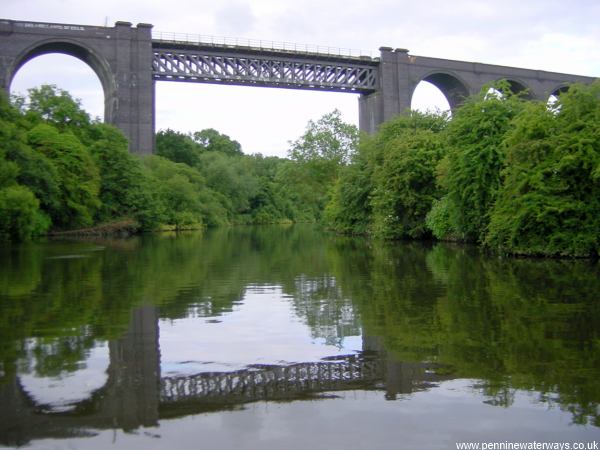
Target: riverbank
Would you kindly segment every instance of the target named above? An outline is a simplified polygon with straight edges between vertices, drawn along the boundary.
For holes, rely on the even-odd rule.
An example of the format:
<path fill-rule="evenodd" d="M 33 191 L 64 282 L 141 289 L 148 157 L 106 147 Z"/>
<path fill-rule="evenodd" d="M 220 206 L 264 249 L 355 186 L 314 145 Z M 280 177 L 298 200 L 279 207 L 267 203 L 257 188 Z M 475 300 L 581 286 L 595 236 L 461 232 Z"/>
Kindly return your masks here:
<path fill-rule="evenodd" d="M 60 231 L 54 231 L 47 233 L 48 238 L 61 237 L 76 237 L 89 236 L 93 237 L 98 236 L 116 236 L 127 237 L 139 233 L 141 229 L 139 223 L 132 219 L 124 219 L 122 220 L 109 222 L 91 227 Z"/>

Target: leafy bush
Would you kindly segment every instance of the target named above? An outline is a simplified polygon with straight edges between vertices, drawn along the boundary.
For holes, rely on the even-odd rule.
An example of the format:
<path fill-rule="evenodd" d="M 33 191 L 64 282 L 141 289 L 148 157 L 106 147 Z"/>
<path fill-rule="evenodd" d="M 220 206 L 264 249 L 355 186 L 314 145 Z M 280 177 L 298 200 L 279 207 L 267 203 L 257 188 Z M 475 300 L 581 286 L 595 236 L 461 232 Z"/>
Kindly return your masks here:
<path fill-rule="evenodd" d="M 98 170 L 87 148 L 69 131 L 62 133 L 49 124 L 37 124 L 28 134 L 28 139 L 31 146 L 50 160 L 56 168 L 59 182 L 59 204 L 48 212 L 54 225 L 63 228 L 90 226 L 93 222 L 93 217 L 100 204 L 99 196 L 100 178 Z"/>
<path fill-rule="evenodd" d="M 50 222 L 47 216 L 42 213 L 39 208 L 39 202 L 35 196 L 26 186 L 14 185 L 0 189 L 0 240 L 24 241 L 29 239 L 34 236 L 42 234 L 48 229 Z"/>
<path fill-rule="evenodd" d="M 448 215 L 449 223 L 443 226 L 461 239 L 480 242 L 484 239 L 489 220 L 489 211 L 495 201 L 497 193 L 502 184 L 502 172 L 505 162 L 505 151 L 503 145 L 504 136 L 512 126 L 512 119 L 523 109 L 524 101 L 519 97 L 511 94 L 508 83 L 500 83 L 496 85 L 500 95 L 490 95 L 487 87 L 482 90 L 480 94 L 469 99 L 455 111 L 446 131 L 444 139 L 447 150 L 445 160 L 441 162 L 439 182 L 447 193 Z"/>
<path fill-rule="evenodd" d="M 348 233 L 369 233 L 388 238 L 410 237 L 415 238 L 427 237 L 429 231 L 425 225 L 425 216 L 429 212 L 432 201 L 440 195 L 436 180 L 436 166 L 443 153 L 443 148 L 440 133 L 447 124 L 447 116 L 413 112 L 400 116 L 382 125 L 379 132 L 374 137 L 364 137 L 352 164 L 342 170 L 326 210 L 326 219 L 329 226 L 338 231 Z"/>
<path fill-rule="evenodd" d="M 384 143 L 380 163 L 375 166 L 373 174 L 374 189 L 372 195 L 373 221 L 373 231 L 375 235 L 390 238 L 425 238 L 430 233 L 425 224 L 425 217 L 431 208 L 432 202 L 441 196 L 436 181 L 436 166 L 443 154 L 442 141 L 438 132 L 429 129 L 429 116 L 422 124 L 414 120 L 420 113 L 412 113 L 412 117 L 406 118 L 402 116 L 395 121 L 409 121 L 416 124 L 416 127 L 399 127 L 399 134 Z"/>
<path fill-rule="evenodd" d="M 498 199 L 490 214 L 491 219 L 486 244 L 501 251 L 511 253 L 568 256 L 600 256 L 600 81 L 590 86 L 574 86 L 562 95 L 552 111 L 545 104 L 531 103 L 513 122 L 513 128 L 507 135 L 506 144 L 507 164 L 503 172 L 504 183 L 498 195 Z"/>

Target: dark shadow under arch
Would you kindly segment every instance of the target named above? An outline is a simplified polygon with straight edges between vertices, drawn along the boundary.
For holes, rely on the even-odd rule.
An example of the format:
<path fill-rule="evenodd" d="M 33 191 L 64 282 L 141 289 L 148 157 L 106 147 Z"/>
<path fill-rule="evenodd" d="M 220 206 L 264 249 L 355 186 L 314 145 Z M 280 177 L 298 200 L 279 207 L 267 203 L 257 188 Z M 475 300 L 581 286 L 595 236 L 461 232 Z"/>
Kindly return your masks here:
<path fill-rule="evenodd" d="M 469 92 L 465 84 L 456 77 L 447 73 L 433 73 L 423 78 L 422 80 L 430 83 L 437 87 L 445 96 L 449 104 L 451 110 L 453 110 L 461 104 L 469 96 Z"/>
<path fill-rule="evenodd" d="M 512 79 L 504 79 L 501 81 L 505 81 L 509 84 L 510 90 L 513 94 L 518 95 L 524 99 L 529 100 L 534 100 L 535 98 L 531 91 L 525 83 Z"/>
<path fill-rule="evenodd" d="M 550 96 L 553 96 L 558 97 L 569 90 L 571 86 L 568 84 L 563 84 L 559 86 L 552 91 L 551 90 Z"/>

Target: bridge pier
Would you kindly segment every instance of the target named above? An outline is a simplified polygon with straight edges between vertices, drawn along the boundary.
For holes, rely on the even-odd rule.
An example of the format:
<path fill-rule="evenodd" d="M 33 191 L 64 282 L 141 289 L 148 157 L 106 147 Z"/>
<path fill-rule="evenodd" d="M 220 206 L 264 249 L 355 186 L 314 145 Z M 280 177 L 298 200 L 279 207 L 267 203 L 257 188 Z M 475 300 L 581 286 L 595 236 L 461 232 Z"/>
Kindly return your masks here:
<path fill-rule="evenodd" d="M 123 429 L 134 429 L 140 426 L 155 426 L 158 422 L 160 373 L 160 359 L 158 313 L 156 306 L 144 306 L 134 310 L 128 331 L 120 338 L 109 343 L 110 363 L 108 371 L 109 378 L 101 409 L 101 415 L 111 419 Z"/>
<path fill-rule="evenodd" d="M 151 33 L 152 25 L 140 23 L 133 29 L 130 22 L 117 22 L 115 26 L 114 58 L 111 64 L 115 81 L 113 90 L 105 94 L 105 121 L 114 125 L 121 129 L 129 141 L 130 151 L 139 154 L 152 154 L 154 149 L 155 117 L 155 83 L 152 77 L 152 38 Z"/>
<path fill-rule="evenodd" d="M 152 74 L 152 25 L 140 23 L 135 28 L 128 22 L 117 22 L 113 28 L 62 24 L 25 22 L 0 19 L 0 88 L 10 94 L 10 86 L 15 75 L 23 65 L 37 56 L 54 53 L 66 54 L 77 58 L 89 65 L 98 77 L 103 87 L 105 102 L 104 122 L 117 126 L 127 136 L 130 151 L 139 154 L 149 154 L 153 152 L 155 123 L 154 116 L 155 92 Z"/>
<path fill-rule="evenodd" d="M 359 126 L 360 130 L 370 134 L 375 133 L 380 124 L 411 108 L 411 94 L 413 90 L 409 77 L 408 50 L 402 49 L 394 50 L 390 47 L 380 47 L 380 61 L 378 74 L 379 78 L 378 83 L 379 89 L 373 93 L 361 95 L 359 99 Z"/>

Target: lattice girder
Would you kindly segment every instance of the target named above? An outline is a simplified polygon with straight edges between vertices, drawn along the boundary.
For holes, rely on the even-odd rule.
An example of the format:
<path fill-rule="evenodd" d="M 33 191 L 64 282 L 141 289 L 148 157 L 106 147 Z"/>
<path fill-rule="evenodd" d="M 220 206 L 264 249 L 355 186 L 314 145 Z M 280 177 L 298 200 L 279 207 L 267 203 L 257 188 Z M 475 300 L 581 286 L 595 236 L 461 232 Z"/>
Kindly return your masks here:
<path fill-rule="evenodd" d="M 364 93 L 374 92 L 378 87 L 378 65 L 355 58 L 340 58 L 296 57 L 285 55 L 253 52 L 243 53 L 220 52 L 216 50 L 153 48 L 153 78 L 160 80 L 234 84 L 247 85 L 247 84 L 298 89 L 317 89 L 333 91 Z"/>
<path fill-rule="evenodd" d="M 252 401 L 293 396 L 300 393 L 351 389 L 352 387 L 383 380 L 385 376 L 385 369 L 381 360 L 362 358 L 356 355 L 338 357 L 335 361 L 327 362 L 299 363 L 287 366 L 267 366 L 222 373 L 203 373 L 185 376 L 162 377 L 160 388 L 160 398 L 162 403 L 170 403 L 188 399 L 203 400 L 211 400 Z"/>

